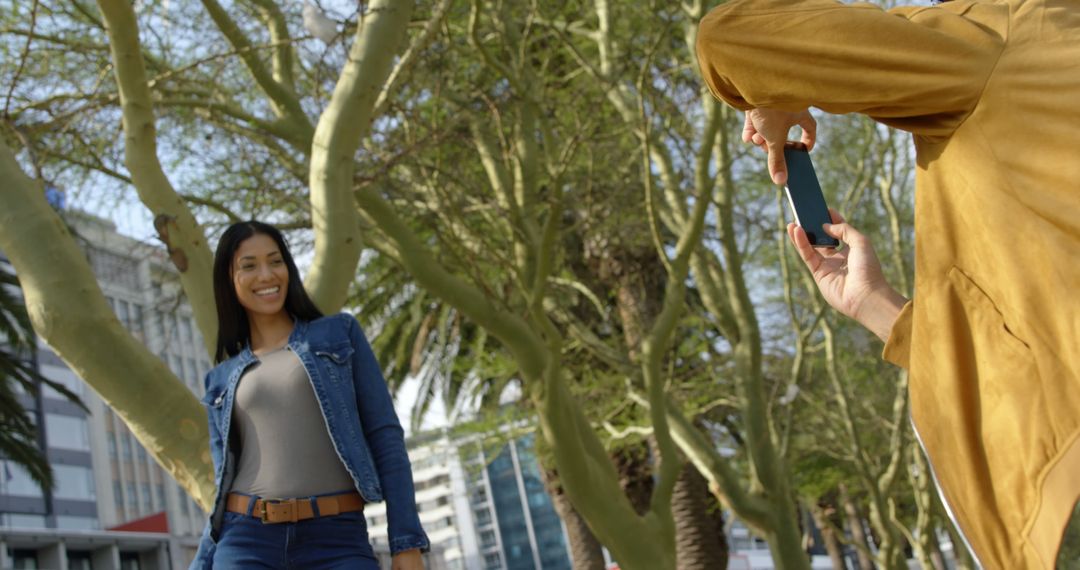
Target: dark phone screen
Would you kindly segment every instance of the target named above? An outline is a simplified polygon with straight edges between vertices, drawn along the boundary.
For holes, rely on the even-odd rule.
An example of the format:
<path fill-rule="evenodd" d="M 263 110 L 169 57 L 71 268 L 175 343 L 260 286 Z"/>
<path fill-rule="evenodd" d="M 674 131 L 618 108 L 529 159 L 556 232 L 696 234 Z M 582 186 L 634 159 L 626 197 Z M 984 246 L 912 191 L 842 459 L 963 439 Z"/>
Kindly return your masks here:
<path fill-rule="evenodd" d="M 821 225 L 832 222 L 808 152 L 802 144 L 787 144 L 784 149 L 784 155 L 788 171 L 788 178 L 786 190 L 797 224 L 804 229 L 812 246 L 839 246 L 839 241 L 824 233 Z"/>

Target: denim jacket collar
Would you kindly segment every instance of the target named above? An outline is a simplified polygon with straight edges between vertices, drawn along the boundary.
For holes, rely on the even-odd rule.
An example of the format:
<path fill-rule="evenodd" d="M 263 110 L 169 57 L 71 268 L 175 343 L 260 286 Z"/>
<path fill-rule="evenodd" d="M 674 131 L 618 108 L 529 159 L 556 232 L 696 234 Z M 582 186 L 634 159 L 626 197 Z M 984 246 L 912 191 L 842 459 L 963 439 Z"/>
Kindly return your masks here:
<path fill-rule="evenodd" d="M 308 321 L 293 317 L 294 325 L 288 337 L 287 346 L 298 354 L 302 348 L 305 352 L 308 346 L 307 339 L 307 334 L 309 326 Z M 228 360 L 235 360 L 234 367 L 242 369 L 248 364 L 258 359 L 252 350 L 249 339 L 244 345 L 240 352 Z"/>

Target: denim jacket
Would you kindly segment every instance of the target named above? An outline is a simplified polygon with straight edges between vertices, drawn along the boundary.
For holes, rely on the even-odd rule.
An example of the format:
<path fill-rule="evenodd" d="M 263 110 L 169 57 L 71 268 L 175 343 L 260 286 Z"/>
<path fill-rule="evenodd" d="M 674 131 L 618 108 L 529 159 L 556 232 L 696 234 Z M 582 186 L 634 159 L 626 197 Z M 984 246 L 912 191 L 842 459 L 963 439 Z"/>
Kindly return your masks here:
<path fill-rule="evenodd" d="M 428 549 L 429 541 L 420 524 L 415 502 L 413 479 L 402 430 L 383 376 L 369 344 L 355 319 L 351 315 L 337 314 L 308 322 L 297 320 L 287 344 L 300 359 L 311 381 L 334 447 L 366 503 L 386 500 L 391 554 L 415 548 Z M 208 410 L 211 454 L 215 471 L 216 499 L 190 570 L 212 569 L 213 556 L 223 519 L 225 498 L 236 474 L 237 457 L 228 444 L 236 389 L 241 376 L 257 359 L 248 346 L 210 371 L 205 378 L 206 392 L 203 401 Z"/>

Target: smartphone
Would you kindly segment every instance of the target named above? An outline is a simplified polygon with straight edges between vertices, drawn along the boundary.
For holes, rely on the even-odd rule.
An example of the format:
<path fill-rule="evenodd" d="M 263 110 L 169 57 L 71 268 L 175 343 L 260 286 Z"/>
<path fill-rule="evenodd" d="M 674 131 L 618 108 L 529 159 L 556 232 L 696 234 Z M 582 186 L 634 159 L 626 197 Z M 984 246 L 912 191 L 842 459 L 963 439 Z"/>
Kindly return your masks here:
<path fill-rule="evenodd" d="M 838 247 L 840 244 L 838 240 L 824 233 L 823 224 L 832 222 L 830 215 L 807 149 L 806 145 L 800 142 L 786 142 L 784 150 L 784 156 L 788 172 L 788 176 L 785 191 L 796 222 L 805 232 L 811 245 L 815 247 Z"/>

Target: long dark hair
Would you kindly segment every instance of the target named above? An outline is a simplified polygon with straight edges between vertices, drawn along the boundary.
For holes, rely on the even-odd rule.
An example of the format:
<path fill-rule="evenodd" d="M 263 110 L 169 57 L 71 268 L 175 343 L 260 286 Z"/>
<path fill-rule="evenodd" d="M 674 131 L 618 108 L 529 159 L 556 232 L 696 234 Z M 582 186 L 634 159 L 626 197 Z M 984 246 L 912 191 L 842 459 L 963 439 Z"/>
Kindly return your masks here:
<path fill-rule="evenodd" d="M 282 233 L 271 225 L 253 220 L 231 224 L 220 238 L 215 255 L 213 270 L 213 281 L 218 321 L 218 332 L 215 361 L 219 363 L 239 353 L 250 341 L 250 327 L 246 311 L 237 298 L 231 270 L 234 256 L 241 243 L 256 234 L 264 234 L 276 242 L 288 270 L 288 283 L 284 305 L 285 309 L 293 319 L 309 321 L 323 316 L 304 289 L 298 270 Z"/>

